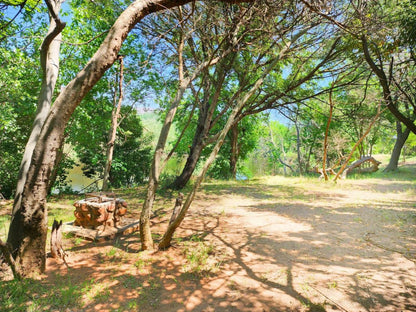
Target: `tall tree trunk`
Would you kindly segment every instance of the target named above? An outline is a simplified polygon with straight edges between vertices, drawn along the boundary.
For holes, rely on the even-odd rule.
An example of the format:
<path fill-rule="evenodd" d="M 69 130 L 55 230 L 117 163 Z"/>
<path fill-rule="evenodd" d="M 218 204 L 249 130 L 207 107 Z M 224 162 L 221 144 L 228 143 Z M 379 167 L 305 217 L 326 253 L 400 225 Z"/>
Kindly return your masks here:
<path fill-rule="evenodd" d="M 400 121 L 396 121 L 396 140 L 390 159 L 389 163 L 387 166 L 384 170 L 384 172 L 394 171 L 397 170 L 400 157 L 402 149 L 410 133 L 410 128 L 406 128 L 403 132 L 402 127 L 402 125 Z"/>
<path fill-rule="evenodd" d="M 295 124 L 297 139 L 296 150 L 297 148 L 297 157 L 299 169 L 299 174 L 302 175 L 303 175 L 303 166 L 301 154 L 301 149 L 300 151 L 301 145 L 300 131 L 299 126 L 297 120 L 295 120 Z"/>
<path fill-rule="evenodd" d="M 57 162 L 56 160 L 57 166 L 55 166 L 51 174 L 48 185 L 48 189 L 47 193 L 51 195 L 52 189 L 57 179 L 58 175 L 59 164 L 62 160 L 64 156 L 64 146 L 57 151 Z"/>
<path fill-rule="evenodd" d="M 224 141 L 225 137 L 235 122 L 237 116 L 240 111 L 253 95 L 260 87 L 263 83 L 264 80 L 270 72 L 277 64 L 280 59 L 278 56 L 277 58 L 273 60 L 265 70 L 262 76 L 255 83 L 249 91 L 241 98 L 237 102 L 220 133 L 217 141 L 210 155 L 205 162 L 201 172 L 198 176 L 194 185 L 191 191 L 188 195 L 176 219 L 170 223 L 164 235 L 158 245 L 160 249 L 164 249 L 170 246 L 175 230 L 179 227 L 185 216 L 195 196 L 197 191 L 203 180 L 210 166 L 214 161 Z"/>
<path fill-rule="evenodd" d="M 38 101 L 36 114 L 32 129 L 27 143 L 19 169 L 18 178 L 14 200 L 14 207 L 18 207 L 21 202 L 24 185 L 25 185 L 33 152 L 40 134 L 43 125 L 50 111 L 52 98 L 59 72 L 59 62 L 62 31 L 65 26 L 58 18 L 62 0 L 48 0 L 47 3 L 49 8 L 50 20 L 49 30 L 42 43 L 40 53 L 40 60 L 42 72 L 42 83 Z"/>
<path fill-rule="evenodd" d="M 181 37 L 181 42 L 178 48 L 179 68 L 178 67 L 179 85 L 175 98 L 167 112 L 156 147 L 152 162 L 146 196 L 142 209 L 140 219 L 140 230 L 141 246 L 142 250 L 153 250 L 153 240 L 151 235 L 150 222 L 150 215 L 152 210 L 160 175 L 164 165 L 166 164 L 166 161 L 162 163 L 162 158 L 170 129 L 172 124 L 179 104 L 186 90 L 192 81 L 207 67 L 216 63 L 221 58 L 211 58 L 207 61 L 199 65 L 191 76 L 184 78 L 183 55 L 182 55 L 185 38 Z"/>
<path fill-rule="evenodd" d="M 230 164 L 230 171 L 231 177 L 232 179 L 236 179 L 237 169 L 237 164 L 239 155 L 238 134 L 239 134 L 238 127 L 238 122 L 231 127 L 231 143 Z"/>
<path fill-rule="evenodd" d="M 205 146 L 205 141 L 208 135 L 213 114 L 213 111 L 210 115 L 210 108 L 205 104 L 210 102 L 207 99 L 206 103 L 202 104 L 199 110 L 198 121 L 190 151 L 188 156 L 184 167 L 180 175 L 176 177 L 176 178 L 172 185 L 172 189 L 182 189 L 187 183 L 191 177 L 193 172 L 195 169 L 203 149 Z"/>
<path fill-rule="evenodd" d="M 332 119 L 333 111 L 333 107 L 334 107 L 332 99 L 332 95 L 334 84 L 335 83 L 332 83 L 331 88 L 329 95 L 329 102 L 330 106 L 329 115 L 326 127 L 325 135 L 324 140 L 324 148 L 323 157 L 322 168 L 325 181 L 328 181 L 328 176 L 326 172 L 327 153 L 328 147 L 328 139 L 330 124 Z"/>
<path fill-rule="evenodd" d="M 361 41 L 365 59 L 371 69 L 376 75 L 382 88 L 383 92 L 383 97 L 387 105 L 387 107 L 397 120 L 401 122 L 411 131 L 416 134 L 416 125 L 412 119 L 402 114 L 399 110 L 396 103 L 393 98 L 390 88 L 390 84 L 385 72 L 382 66 L 378 66 L 371 57 L 366 36 L 362 34 Z"/>
<path fill-rule="evenodd" d="M 150 227 L 150 217 L 159 181 L 160 174 L 162 170 L 162 157 L 173 120 L 181 100 L 187 88 L 191 82 L 191 79 L 184 79 L 184 74 L 183 51 L 185 38 L 181 32 L 180 42 L 178 48 L 178 74 L 179 86 L 174 100 L 171 104 L 167 112 L 158 140 L 152 162 L 151 170 L 150 171 L 146 197 L 142 209 L 140 219 L 140 228 L 141 250 L 153 250 L 153 240 Z"/>
<path fill-rule="evenodd" d="M 109 131 L 109 137 L 107 145 L 106 158 L 106 163 L 104 169 L 103 181 L 102 190 L 107 191 L 109 187 L 109 176 L 111 169 L 112 162 L 113 158 L 114 146 L 116 138 L 117 129 L 119 125 L 118 122 L 120 114 L 121 106 L 123 98 L 123 57 L 119 55 L 118 59 L 120 63 L 119 91 L 119 99 L 117 103 L 113 109 L 112 114 L 111 127 Z"/>
<path fill-rule="evenodd" d="M 74 110 L 89 91 L 99 80 L 105 72 L 117 59 L 121 45 L 130 31 L 142 18 L 151 13 L 189 2 L 184 0 L 175 1 L 169 0 L 157 0 L 149 1 L 139 0 L 132 3 L 117 19 L 99 48 L 87 64 L 67 86 L 60 94 L 55 101 L 41 131 L 34 150 L 20 201 L 14 204 L 12 218 L 9 230 L 8 243 L 11 247 L 13 257 L 21 269 L 21 275 L 26 276 L 41 274 L 45 268 L 47 221 L 46 199 L 50 175 L 56 163 L 58 150 L 63 145 L 64 133 L 65 128 Z"/>
<path fill-rule="evenodd" d="M 140 219 L 140 228 L 141 250 L 153 250 L 153 239 L 151 235 L 150 222 L 150 215 L 152 210 L 155 197 L 158 186 L 160 174 L 162 170 L 161 165 L 163 153 L 165 148 L 168 136 L 177 108 L 184 93 L 189 83 L 186 81 L 180 85 L 175 98 L 170 107 L 164 121 L 155 151 L 152 162 L 151 170 L 150 170 L 146 196 L 142 209 Z"/>
<path fill-rule="evenodd" d="M 231 59 L 225 57 L 221 60 L 221 64 L 218 65 L 216 69 L 217 79 L 214 85 L 208 89 L 213 89 L 214 91 L 213 95 L 208 97 L 201 106 L 199 112 L 197 128 L 194 136 L 192 145 L 185 165 L 180 175 L 176 178 L 171 187 L 174 189 L 183 189 L 190 179 L 195 169 L 202 152 L 206 144 L 209 132 L 213 125 L 213 118 L 216 107 L 217 107 L 222 87 L 226 74 L 226 68 L 229 68 L 234 60 L 236 54 L 232 52 Z M 210 92 L 210 90 L 205 90 L 205 92 Z"/>

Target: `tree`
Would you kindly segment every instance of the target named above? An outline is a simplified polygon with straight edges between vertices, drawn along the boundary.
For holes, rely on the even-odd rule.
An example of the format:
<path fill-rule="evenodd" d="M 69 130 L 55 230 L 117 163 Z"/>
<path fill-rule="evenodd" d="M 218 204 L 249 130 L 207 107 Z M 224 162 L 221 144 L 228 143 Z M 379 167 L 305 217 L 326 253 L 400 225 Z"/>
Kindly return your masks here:
<path fill-rule="evenodd" d="M 179 43 L 175 48 L 178 55 L 178 87 L 174 99 L 166 110 L 164 122 L 159 136 L 152 162 L 146 196 L 143 206 L 140 219 L 140 228 L 142 247 L 143 250 L 153 249 L 153 240 L 151 235 L 150 222 L 150 214 L 152 209 L 156 191 L 158 187 L 160 175 L 168 159 L 172 154 L 171 152 L 163 161 L 163 155 L 170 129 L 178 107 L 186 90 L 194 79 L 203 71 L 230 53 L 233 49 L 227 49 L 218 56 L 211 54 L 207 59 L 196 63 L 194 69 L 185 71 L 186 69 L 183 56 L 183 51 L 185 43 L 192 32 L 188 34 L 181 32 L 179 34 Z M 182 21 L 182 13 L 179 9 L 179 16 Z"/>
<path fill-rule="evenodd" d="M 265 78 L 276 65 L 280 58 L 276 58 L 266 69 L 262 77 L 259 78 L 254 84 L 242 97 L 238 99 L 236 104 L 228 118 L 224 127 L 219 134 L 218 139 L 210 155 L 204 164 L 200 174 L 199 174 L 195 183 L 192 189 L 188 195 L 178 215 L 169 225 L 159 244 L 159 248 L 163 249 L 169 247 L 175 231 L 179 226 L 183 220 L 195 196 L 196 192 L 201 184 L 210 166 L 215 159 L 221 147 L 228 132 L 234 123 L 238 113 L 255 93 L 263 83 Z"/>
<path fill-rule="evenodd" d="M 20 203 L 14 205 L 12 219 L 9 230 L 8 241 L 13 257 L 18 265 L 18 270 L 22 276 L 29 276 L 43 272 L 45 267 L 45 249 L 47 228 L 46 223 L 47 216 L 46 199 L 48 188 L 49 178 L 56 163 L 58 151 L 62 147 L 66 125 L 75 109 L 85 96 L 117 59 L 121 46 L 127 35 L 139 21 L 149 14 L 176 6 L 182 5 L 190 1 L 175 1 L 161 0 L 145 1 L 139 0 L 134 2 L 125 9 L 116 20 L 99 48 L 86 65 L 66 87 L 56 99 L 41 131 L 34 150 L 26 181 Z"/>
<path fill-rule="evenodd" d="M 123 57 L 119 56 L 120 67 L 119 90 L 118 94 L 119 98 L 117 102 L 116 93 L 114 95 L 114 107 L 112 112 L 111 125 L 109 132 L 107 146 L 106 159 L 106 163 L 104 167 L 103 182 L 102 190 L 107 191 L 109 187 L 108 182 L 109 177 L 113 160 L 114 146 L 116 138 L 117 129 L 119 125 L 119 121 L 121 106 L 123 98 Z"/>
<path fill-rule="evenodd" d="M 351 40 L 355 41 L 370 69 L 377 78 L 382 91 L 382 97 L 390 113 L 401 123 L 412 132 L 416 133 L 415 115 L 416 107 L 414 97 L 414 72 L 413 67 L 415 60 L 413 50 L 414 41 L 411 37 L 415 30 L 415 6 L 412 1 L 388 2 L 379 3 L 374 1 L 367 2 L 355 1 L 354 5 L 350 6 L 351 10 L 347 10 L 340 14 L 331 12 L 340 12 L 331 1 L 323 1 L 322 6 L 333 8 L 330 13 L 325 13 L 318 5 L 306 0 L 301 0 L 311 11 L 325 18 L 341 29 L 350 36 Z M 403 130 L 401 125 L 396 127 L 397 131 L 397 139 L 388 168 L 388 170 L 396 170 L 400 151 L 404 144 L 407 130 Z"/>
<path fill-rule="evenodd" d="M 272 71 L 278 67 L 279 62 L 286 58 L 286 53 L 289 53 L 291 43 L 297 40 L 290 40 L 282 50 L 271 58 L 265 67 L 261 76 L 256 79 L 247 90 L 242 90 L 235 99 L 235 104 L 232 109 L 223 128 L 218 133 L 216 142 L 209 156 L 204 163 L 201 170 L 178 215 L 169 225 L 159 244 L 159 248 L 166 248 L 170 246 L 174 232 L 183 220 L 195 196 L 196 192 L 209 168 L 217 156 L 227 134 L 233 125 L 246 116 L 245 114 L 249 115 L 247 111 L 254 112 L 258 112 L 262 110 L 258 103 L 253 104 L 252 100 L 258 96 L 256 93 L 260 90 Z M 325 46 L 324 52 L 321 59 L 313 64 L 307 71 L 300 74 L 298 68 L 295 69 L 293 75 L 289 81 L 286 91 L 289 92 L 300 86 L 305 82 L 309 80 L 317 74 L 321 68 L 325 64 L 334 56 L 338 41 L 337 37 L 333 42 Z M 273 94 L 279 99 L 282 97 L 281 90 Z M 302 31 L 293 36 L 292 39 L 298 38 Z M 266 102 L 266 99 L 261 99 L 260 104 Z M 318 50 L 321 51 L 322 46 L 319 46 Z M 264 97 L 269 98 L 270 94 Z"/>
<path fill-rule="evenodd" d="M 61 39 L 61 33 L 65 25 L 58 16 L 62 1 L 60 0 L 46 0 L 46 4 L 50 15 L 50 25 L 48 33 L 45 37 L 41 45 L 40 52 L 40 61 L 43 75 L 41 88 L 38 103 L 36 115 L 31 133 L 25 148 L 19 171 L 18 179 L 15 196 L 15 202 L 14 207 L 18 207 L 22 198 L 22 194 L 29 168 L 33 151 L 40 134 L 43 125 L 49 113 L 53 94 L 55 87 L 59 70 L 59 62 Z"/>
<path fill-rule="evenodd" d="M 290 4 L 281 3 L 269 10 L 258 8 L 256 12 L 267 12 L 273 16 L 258 15 L 253 18 L 241 27 L 248 34 L 239 41 L 239 49 L 233 59 L 217 64 L 220 70 L 213 72 L 212 78 L 207 74 L 203 77 L 202 88 L 199 93 L 200 99 L 196 99 L 200 104 L 198 124 L 184 168 L 173 184 L 174 188 L 183 188 L 189 180 L 205 147 L 215 142 L 222 127 L 220 122 L 227 118 L 236 100 L 255 83 L 256 79 L 262 76 L 264 69 L 277 58 L 280 60 L 257 93 L 238 113 L 237 123 L 247 116 L 280 106 L 288 105 L 294 102 L 293 94 L 303 94 L 299 90 L 308 82 L 319 76 L 322 68 L 328 65 L 335 54 L 334 50 L 335 46 L 327 46 L 325 40 L 326 36 L 313 33 L 323 30 L 325 26 L 320 26 L 317 21 L 304 15 L 302 10 Z M 275 23 L 270 29 L 263 25 L 262 20 L 272 19 Z M 253 28 L 263 33 L 249 32 Z M 222 73 L 221 79 L 216 80 L 218 73 Z M 259 55 L 253 62 L 253 55 Z M 304 48 L 303 54 L 298 52 Z M 305 49 L 307 45 L 309 50 Z"/>
<path fill-rule="evenodd" d="M 220 150 L 218 155 L 208 172 L 208 176 L 220 179 L 238 179 L 237 173 L 240 171 L 244 176 L 244 169 L 240 166 L 247 158 L 249 154 L 255 149 L 260 135 L 259 127 L 266 117 L 261 114 L 256 115 L 251 115 L 246 117 L 232 126 L 224 141 L 224 144 Z"/>
<path fill-rule="evenodd" d="M 280 167 L 282 167 L 285 175 L 287 174 L 287 168 L 291 170 L 292 173 L 294 173 L 293 165 L 289 164 L 290 159 L 288 159 L 287 154 L 292 144 L 289 144 L 295 139 L 291 137 L 290 128 L 276 121 L 269 121 L 267 126 L 268 128 L 268 135 L 270 143 L 269 145 L 269 149 L 268 153 L 274 168 L 276 165 L 276 163 L 280 163 Z"/>

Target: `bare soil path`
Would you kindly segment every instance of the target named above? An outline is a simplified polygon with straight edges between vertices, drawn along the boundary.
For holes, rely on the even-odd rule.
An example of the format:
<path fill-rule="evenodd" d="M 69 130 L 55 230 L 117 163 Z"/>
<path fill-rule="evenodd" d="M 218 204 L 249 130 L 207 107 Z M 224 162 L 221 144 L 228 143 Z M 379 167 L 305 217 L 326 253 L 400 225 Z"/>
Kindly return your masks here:
<path fill-rule="evenodd" d="M 74 302 L 70 301 L 59 310 L 50 305 L 49 310 L 64 311 L 323 311 L 416 311 L 416 180 L 407 181 L 379 179 L 345 180 L 336 185 L 313 179 L 275 177 L 262 180 L 249 181 L 230 184 L 207 183 L 192 206 L 190 215 L 186 218 L 175 240 L 175 246 L 167 251 L 139 253 L 140 241 L 137 233 L 110 241 L 99 243 L 81 241 L 75 238 L 67 238 L 69 269 L 63 264 L 49 258 L 46 278 L 42 282 L 45 287 L 65 289 L 65 285 L 75 285 L 72 295 L 80 298 Z M 162 233 L 170 216 L 161 209 L 154 221 L 155 238 Z M 173 199 L 167 203 L 160 203 L 161 208 L 173 208 Z M 135 210 L 140 211 L 137 202 Z"/>

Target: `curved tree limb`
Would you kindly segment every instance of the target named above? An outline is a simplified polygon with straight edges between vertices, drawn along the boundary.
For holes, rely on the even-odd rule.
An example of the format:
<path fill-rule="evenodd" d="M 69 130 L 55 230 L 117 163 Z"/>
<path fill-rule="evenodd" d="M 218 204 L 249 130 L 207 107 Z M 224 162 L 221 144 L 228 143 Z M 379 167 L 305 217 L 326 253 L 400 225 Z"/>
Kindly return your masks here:
<path fill-rule="evenodd" d="M 28 276 L 42 273 L 45 269 L 47 222 L 47 213 L 46 200 L 49 181 L 53 168 L 56 164 L 58 151 L 63 146 L 64 132 L 69 120 L 75 109 L 86 95 L 101 78 L 117 59 L 122 43 L 136 24 L 149 14 L 191 2 L 191 0 L 136 0 L 123 11 L 113 25 L 99 48 L 86 65 L 66 87 L 56 99 L 49 114 L 44 123 L 36 143 L 31 160 L 27 177 L 20 200 L 13 208 L 13 215 L 9 231 L 8 242 L 11 246 L 14 258 L 18 258 L 24 276 Z M 234 3 L 243 1 L 222 0 L 225 2 Z"/>
<path fill-rule="evenodd" d="M 378 78 L 383 91 L 383 97 L 387 104 L 387 107 L 394 116 L 414 133 L 416 134 L 416 126 L 414 122 L 405 116 L 399 111 L 394 102 L 389 85 L 387 77 L 382 68 L 376 65 L 371 56 L 369 50 L 367 38 L 363 35 L 361 38 L 362 47 L 363 47 L 364 56 L 368 64 L 372 70 Z"/>

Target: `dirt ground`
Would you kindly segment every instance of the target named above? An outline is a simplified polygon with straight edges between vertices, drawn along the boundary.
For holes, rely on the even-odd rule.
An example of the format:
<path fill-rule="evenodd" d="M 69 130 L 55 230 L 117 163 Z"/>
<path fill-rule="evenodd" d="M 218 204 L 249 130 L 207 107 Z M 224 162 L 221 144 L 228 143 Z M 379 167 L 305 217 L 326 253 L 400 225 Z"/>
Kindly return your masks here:
<path fill-rule="evenodd" d="M 68 266 L 48 258 L 45 283 L 49 285 L 68 278 L 72 284 L 83 283 L 87 285 L 80 310 L 89 311 L 337 311 L 416 311 L 416 181 L 376 179 L 344 180 L 337 184 L 310 179 L 274 177 L 268 179 L 227 184 L 207 183 L 191 207 L 191 211 L 176 236 L 174 247 L 166 251 L 138 253 L 141 243 L 137 233 L 102 243 L 81 241 L 74 238 L 65 239 Z M 155 237 L 163 233 L 169 213 L 161 214 L 152 220 Z"/>

